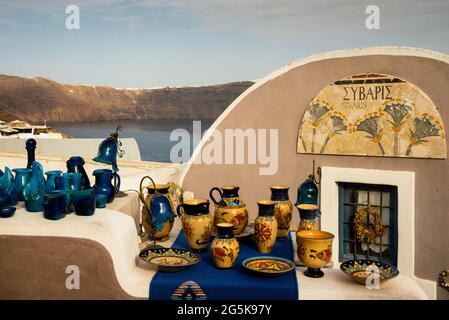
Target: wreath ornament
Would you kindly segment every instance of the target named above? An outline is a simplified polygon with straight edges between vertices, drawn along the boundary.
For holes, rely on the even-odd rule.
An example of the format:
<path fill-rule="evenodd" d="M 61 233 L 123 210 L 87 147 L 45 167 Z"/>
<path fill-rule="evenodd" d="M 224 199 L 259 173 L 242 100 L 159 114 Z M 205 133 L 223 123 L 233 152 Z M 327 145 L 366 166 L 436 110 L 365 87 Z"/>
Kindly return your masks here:
<path fill-rule="evenodd" d="M 359 240 L 363 243 L 372 244 L 376 238 L 381 237 L 385 231 L 385 227 L 382 223 L 379 213 L 372 208 L 369 204 L 368 206 L 360 210 L 355 213 L 354 222 L 354 226 L 357 238 Z M 371 220 L 372 224 L 367 222 Z"/>

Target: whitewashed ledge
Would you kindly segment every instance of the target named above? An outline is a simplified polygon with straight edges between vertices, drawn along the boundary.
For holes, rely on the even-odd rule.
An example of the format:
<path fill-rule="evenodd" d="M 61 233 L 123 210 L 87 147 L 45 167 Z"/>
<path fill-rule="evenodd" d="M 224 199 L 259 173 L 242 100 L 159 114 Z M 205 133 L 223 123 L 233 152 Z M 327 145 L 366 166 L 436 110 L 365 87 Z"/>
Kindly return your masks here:
<path fill-rule="evenodd" d="M 38 236 L 47 237 L 57 237 L 87 239 L 99 244 L 106 249 L 111 258 L 115 275 L 118 283 L 123 290 L 131 298 L 145 299 L 149 297 L 149 285 L 155 273 L 153 269 L 138 260 L 137 255 L 142 246 L 136 232 L 136 226 L 132 217 L 119 211 L 107 209 L 97 209 L 94 215 L 89 217 L 83 217 L 72 214 L 59 221 L 52 221 L 44 219 L 42 213 L 28 213 L 20 204 L 14 217 L 0 220 L 0 236 L 22 236 L 34 238 Z M 427 299 L 425 293 L 412 278 L 401 275 L 382 286 L 380 290 L 370 290 L 365 287 L 355 283 L 345 275 L 336 267 L 323 269 L 325 276 L 319 279 L 308 278 L 303 275 L 304 267 L 296 267 L 298 283 L 299 299 L 304 300 L 315 299 L 319 300 L 328 299 Z M 170 181 L 177 181 L 184 167 L 181 165 L 135 161 L 119 161 L 120 174 L 122 178 L 122 190 L 129 189 L 137 189 L 141 178 L 146 175 L 150 175 L 158 183 L 164 183 Z M 26 153 L 0 152 L 0 167 L 8 166 L 12 168 L 24 167 L 26 163 Z M 65 170 L 66 157 L 37 154 L 35 158 L 42 163 L 45 171 L 56 169 Z M 180 229 L 179 219 L 177 219 L 169 240 L 161 244 L 167 247 L 172 245 Z M 85 168 L 89 175 L 96 168 L 108 167 L 94 162 L 86 158 Z M 293 244 L 296 252 L 295 238 L 293 235 Z M 91 260 L 100 259 L 92 255 Z M 2 277 L 9 276 L 3 273 Z M 9 280 L 14 283 L 14 278 Z"/>

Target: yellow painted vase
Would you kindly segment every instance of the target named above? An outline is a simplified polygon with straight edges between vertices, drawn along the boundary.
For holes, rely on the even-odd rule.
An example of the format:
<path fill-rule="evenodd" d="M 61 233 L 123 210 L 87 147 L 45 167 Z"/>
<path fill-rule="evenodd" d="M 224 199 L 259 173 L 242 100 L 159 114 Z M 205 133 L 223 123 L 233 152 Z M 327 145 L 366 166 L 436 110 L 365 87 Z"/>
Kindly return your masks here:
<path fill-rule="evenodd" d="M 276 218 L 274 215 L 274 211 L 275 203 L 270 200 L 262 200 L 257 202 L 259 208 L 259 212 L 254 224 L 255 232 L 255 238 L 256 242 L 259 252 L 264 253 L 271 253 L 276 241 L 277 231 L 277 226 L 278 226 Z"/>
<path fill-rule="evenodd" d="M 332 244 L 334 237 L 333 233 L 317 230 L 309 230 L 307 231 L 298 231 L 296 235 L 297 251 L 299 261 L 304 264 L 307 268 L 303 274 L 309 277 L 316 278 L 324 277 L 324 273 L 319 269 L 326 266 L 332 260 Z"/>
<path fill-rule="evenodd" d="M 274 213 L 278 224 L 277 235 L 278 238 L 283 238 L 287 237 L 290 229 L 290 223 L 291 225 L 293 207 L 288 195 L 289 187 L 285 186 L 270 186 L 271 194 L 271 200 L 275 202 L 275 206 Z"/>
<path fill-rule="evenodd" d="M 144 205 L 142 208 L 142 217 L 141 224 L 149 239 L 154 239 L 160 241 L 164 241 L 168 240 L 171 231 L 174 224 L 175 216 L 173 212 L 173 204 L 168 194 L 169 190 L 169 186 L 164 184 L 155 184 L 154 180 L 147 176 L 141 180 L 140 189 L 140 198 Z M 143 182 L 146 178 L 151 180 L 152 184 L 143 188 Z M 146 194 L 144 189 L 146 189 Z"/>
<path fill-rule="evenodd" d="M 209 200 L 203 199 L 190 199 L 185 201 L 177 207 L 177 213 L 181 220 L 186 239 L 191 249 L 197 252 L 205 252 L 213 229 L 213 215 L 209 211 L 209 207 L 210 203 Z"/>
<path fill-rule="evenodd" d="M 316 217 L 318 209 L 318 206 L 313 204 L 300 204 L 296 206 L 299 212 L 300 216 L 300 222 L 299 226 L 298 231 L 317 230 L 319 229 L 317 224 Z"/>
<path fill-rule="evenodd" d="M 232 223 L 234 226 L 234 235 L 238 235 L 242 233 L 245 229 L 248 223 L 248 211 L 245 203 L 241 199 L 238 194 L 239 188 L 238 186 L 234 186 L 228 185 L 220 188 L 216 187 L 212 188 L 209 193 L 211 200 L 215 203 L 214 220 L 214 224 L 216 225 L 220 223 Z M 217 191 L 220 195 L 221 198 L 218 202 L 214 197 L 212 192 Z"/>
<path fill-rule="evenodd" d="M 230 223 L 220 223 L 216 225 L 217 229 L 217 237 L 212 241 L 211 246 L 211 254 L 213 258 L 215 264 L 217 268 L 223 269 L 227 269 L 232 268 L 237 257 L 240 249 L 239 244 L 233 233 L 234 225 Z"/>

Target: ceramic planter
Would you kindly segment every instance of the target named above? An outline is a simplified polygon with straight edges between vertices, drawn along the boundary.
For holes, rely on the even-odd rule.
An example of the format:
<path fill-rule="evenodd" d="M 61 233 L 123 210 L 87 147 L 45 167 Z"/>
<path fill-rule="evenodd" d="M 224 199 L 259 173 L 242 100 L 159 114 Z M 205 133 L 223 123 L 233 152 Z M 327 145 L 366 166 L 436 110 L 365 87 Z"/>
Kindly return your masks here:
<path fill-rule="evenodd" d="M 142 209 L 142 225 L 146 234 L 147 234 L 149 238 L 160 241 L 164 241 L 168 240 L 171 231 L 174 224 L 175 215 L 173 212 L 173 206 L 168 195 L 169 190 L 169 186 L 164 184 L 155 184 L 152 178 L 147 176 L 142 179 L 140 186 L 140 198 L 144 205 Z M 146 187 L 147 192 L 146 195 L 143 186 L 142 186 L 144 179 L 150 179 L 152 183 L 151 185 Z"/>
<path fill-rule="evenodd" d="M 192 249 L 197 252 L 205 252 L 213 229 L 213 215 L 209 211 L 209 201 L 205 199 L 190 199 L 185 201 L 177 207 L 177 213 L 181 219 L 184 232 L 188 243 L 191 248 Z"/>
<path fill-rule="evenodd" d="M 228 269 L 232 267 L 238 255 L 240 247 L 238 242 L 233 233 L 234 225 L 230 223 L 220 223 L 216 226 L 217 228 L 217 237 L 212 241 L 211 246 L 211 253 L 215 264 L 217 268 L 224 269 Z"/>
<path fill-rule="evenodd" d="M 263 200 L 257 202 L 259 208 L 259 212 L 258 216 L 255 221 L 255 238 L 256 242 L 259 252 L 264 253 L 270 253 L 275 245 L 277 233 L 277 221 L 274 215 L 274 211 L 275 205 L 274 201 L 268 200 Z"/>
<path fill-rule="evenodd" d="M 275 206 L 274 213 L 278 224 L 277 235 L 278 238 L 284 238 L 288 236 L 288 234 L 292 217 L 293 206 L 289 199 L 288 190 L 289 192 L 289 187 L 285 186 L 270 186 L 271 194 L 271 200 L 275 202 Z"/>
<path fill-rule="evenodd" d="M 234 235 L 238 235 L 242 233 L 245 229 L 248 223 L 248 212 L 245 204 L 238 195 L 239 186 L 224 186 L 220 188 L 215 187 L 211 189 L 209 194 L 211 199 L 215 204 L 214 219 L 214 224 L 216 225 L 220 223 L 232 223 L 234 226 Z M 220 195 L 221 198 L 218 202 L 214 197 L 212 192 L 217 191 Z"/>
<path fill-rule="evenodd" d="M 307 268 L 304 274 L 309 277 L 317 278 L 325 276 L 324 274 L 320 269 L 330 263 L 332 256 L 332 244 L 334 237 L 332 233 L 316 230 L 309 230 L 307 231 L 298 231 L 296 235 L 298 257 L 300 262 L 304 264 Z"/>

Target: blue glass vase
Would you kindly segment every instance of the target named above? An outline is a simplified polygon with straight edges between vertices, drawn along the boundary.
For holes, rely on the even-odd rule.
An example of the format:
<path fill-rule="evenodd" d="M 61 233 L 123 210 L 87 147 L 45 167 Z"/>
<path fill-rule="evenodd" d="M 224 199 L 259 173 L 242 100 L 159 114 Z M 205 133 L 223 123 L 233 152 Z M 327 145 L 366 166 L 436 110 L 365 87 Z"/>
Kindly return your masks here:
<path fill-rule="evenodd" d="M 81 190 L 84 189 L 89 189 L 91 188 L 89 179 L 86 172 L 85 171 L 84 166 L 85 162 L 83 158 L 79 156 L 73 156 L 66 162 L 67 168 L 67 172 L 72 173 L 81 173 L 82 177 L 81 178 Z"/>
<path fill-rule="evenodd" d="M 98 169 L 93 172 L 93 174 L 95 177 L 95 184 L 94 186 L 95 190 L 95 194 L 100 195 L 98 194 L 103 194 L 107 195 L 107 203 L 113 202 L 115 195 L 119 190 L 120 186 L 120 176 L 115 172 L 111 170 L 107 169 Z M 116 183 L 114 186 L 112 183 L 113 178 Z"/>
<path fill-rule="evenodd" d="M 0 193 L 9 196 L 10 200 L 10 205 L 15 205 L 17 202 L 17 194 L 14 187 L 14 180 L 15 182 L 14 176 L 11 171 L 8 167 L 5 167 L 5 171 L 3 175 L 0 178 Z"/>
<path fill-rule="evenodd" d="M 63 171 L 59 170 L 53 170 L 45 172 L 45 174 L 47 177 L 45 185 L 45 193 L 49 194 L 53 191 L 56 190 L 55 179 L 57 177 L 61 175 Z"/>
<path fill-rule="evenodd" d="M 15 179 L 14 184 L 15 192 L 17 196 L 17 200 L 20 201 L 24 201 L 24 197 L 23 192 L 24 188 L 29 181 L 30 181 L 32 172 L 31 168 L 17 168 L 12 170 L 15 174 Z"/>
<path fill-rule="evenodd" d="M 44 198 L 43 198 L 45 191 L 45 181 L 42 167 L 40 163 L 35 160 L 32 165 L 32 172 L 30 181 L 26 185 L 23 192 L 25 201 L 25 205 L 26 209 L 30 212 L 36 212 L 43 211 L 44 207 Z"/>

